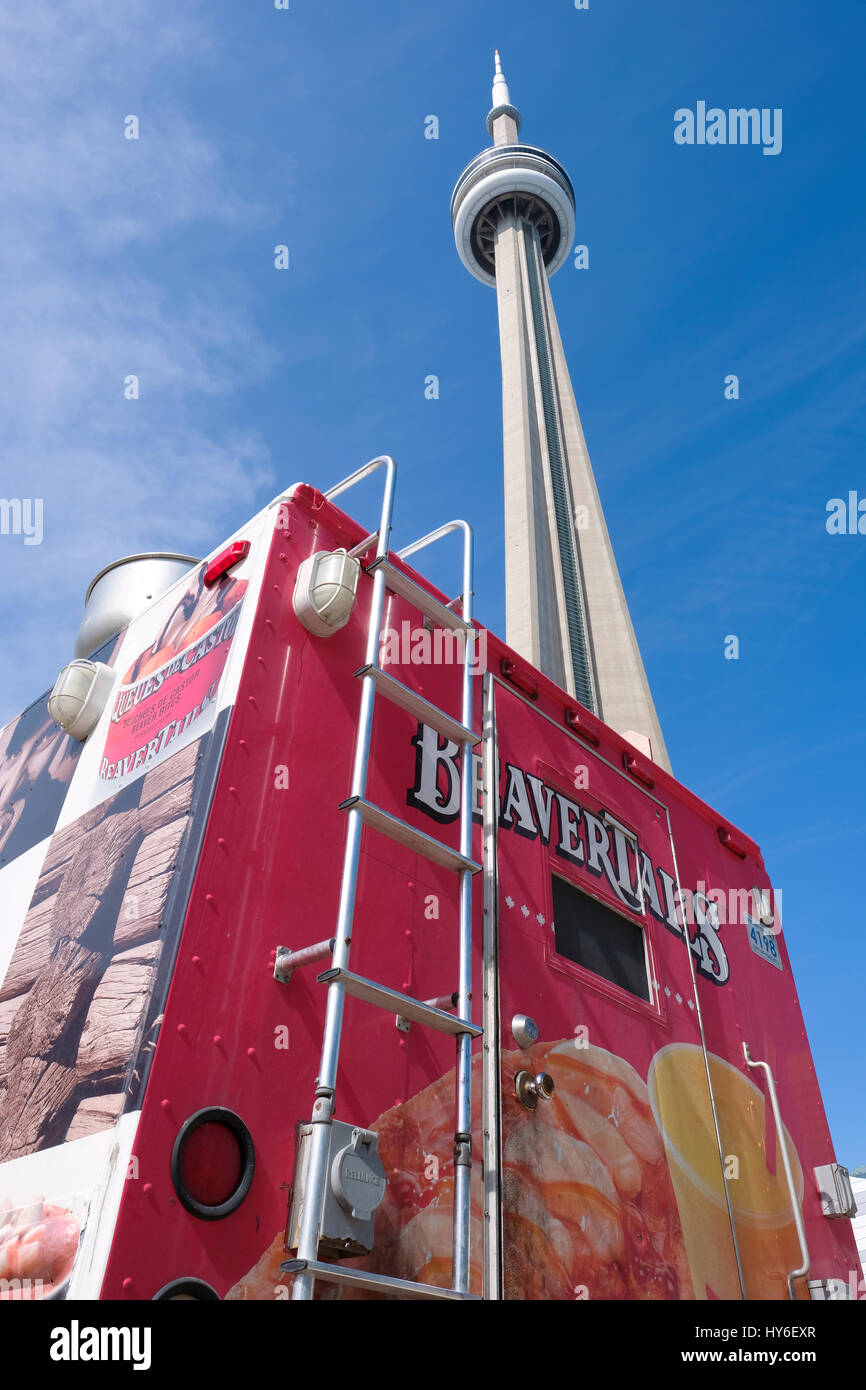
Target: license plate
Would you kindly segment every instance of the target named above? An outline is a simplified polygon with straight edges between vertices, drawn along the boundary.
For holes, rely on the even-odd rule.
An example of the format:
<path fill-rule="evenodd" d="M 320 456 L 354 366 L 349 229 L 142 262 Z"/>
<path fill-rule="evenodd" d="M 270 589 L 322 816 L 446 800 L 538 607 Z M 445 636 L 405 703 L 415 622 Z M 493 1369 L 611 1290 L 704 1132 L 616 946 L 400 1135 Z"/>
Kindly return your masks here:
<path fill-rule="evenodd" d="M 749 942 L 752 950 L 760 957 L 782 970 L 783 964 L 775 935 L 764 928 L 761 923 L 746 917 L 746 924 Z"/>

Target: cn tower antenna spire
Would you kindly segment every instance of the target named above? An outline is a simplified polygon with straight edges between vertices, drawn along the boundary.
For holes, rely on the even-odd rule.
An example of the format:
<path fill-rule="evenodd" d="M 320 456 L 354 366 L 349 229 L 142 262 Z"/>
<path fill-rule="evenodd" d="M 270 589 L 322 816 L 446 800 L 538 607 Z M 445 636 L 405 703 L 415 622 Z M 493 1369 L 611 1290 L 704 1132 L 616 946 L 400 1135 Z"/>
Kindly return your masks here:
<path fill-rule="evenodd" d="M 494 109 L 501 106 L 511 106 L 511 98 L 508 83 L 502 71 L 500 53 L 498 48 L 495 52 L 495 73 L 492 94 L 492 103 Z"/>
<path fill-rule="evenodd" d="M 575 236 L 575 194 L 567 172 L 549 153 L 520 141 L 521 114 L 512 103 L 498 49 L 487 129 L 493 143 L 468 165 L 453 191 L 451 212 L 458 254 L 471 275 L 497 291 L 501 347 L 506 536 L 506 633 L 509 645 L 663 767 L 669 768 L 666 750 L 615 559 L 575 399 L 549 286 L 550 277 L 571 257 Z"/>

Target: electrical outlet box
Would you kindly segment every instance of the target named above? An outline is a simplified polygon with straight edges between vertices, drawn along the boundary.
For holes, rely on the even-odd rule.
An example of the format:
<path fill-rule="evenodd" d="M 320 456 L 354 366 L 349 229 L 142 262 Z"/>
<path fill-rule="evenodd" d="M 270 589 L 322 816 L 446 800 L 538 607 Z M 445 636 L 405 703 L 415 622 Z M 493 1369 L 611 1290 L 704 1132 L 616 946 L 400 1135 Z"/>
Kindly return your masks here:
<path fill-rule="evenodd" d="M 856 1214 L 856 1202 L 851 1185 L 848 1170 L 837 1162 L 814 1168 L 815 1177 L 824 1215 L 829 1218 L 851 1217 Z"/>
<path fill-rule="evenodd" d="M 328 1179 L 323 1207 L 319 1255 L 344 1258 L 371 1253 L 373 1248 L 375 1213 L 386 1193 L 386 1173 L 378 1154 L 378 1134 L 340 1121 L 331 1121 L 329 1129 Z M 313 1125 L 299 1125 L 293 1197 L 286 1242 L 289 1249 L 297 1249 L 308 1177 L 310 1143 Z"/>

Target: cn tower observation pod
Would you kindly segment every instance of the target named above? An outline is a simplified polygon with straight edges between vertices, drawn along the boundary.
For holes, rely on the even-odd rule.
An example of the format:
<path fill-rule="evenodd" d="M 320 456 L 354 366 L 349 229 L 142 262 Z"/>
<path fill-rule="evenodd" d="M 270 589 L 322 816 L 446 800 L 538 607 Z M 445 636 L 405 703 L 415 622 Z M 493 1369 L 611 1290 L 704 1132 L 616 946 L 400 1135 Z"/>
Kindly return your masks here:
<path fill-rule="evenodd" d="M 523 144 L 507 144 L 486 149 L 470 163 L 460 176 L 451 199 L 451 215 L 457 249 L 462 262 L 476 279 L 495 287 L 495 255 L 497 228 L 507 214 L 536 227 L 548 277 L 557 271 L 568 256 L 575 232 L 575 203 L 573 186 L 563 167 L 546 151 Z"/>

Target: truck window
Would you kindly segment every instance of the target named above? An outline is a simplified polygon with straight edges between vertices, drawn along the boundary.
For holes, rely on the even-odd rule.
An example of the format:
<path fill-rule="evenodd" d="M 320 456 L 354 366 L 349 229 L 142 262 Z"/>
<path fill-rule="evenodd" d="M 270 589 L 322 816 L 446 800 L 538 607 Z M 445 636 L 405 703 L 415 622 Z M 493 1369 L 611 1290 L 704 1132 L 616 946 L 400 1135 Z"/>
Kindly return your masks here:
<path fill-rule="evenodd" d="M 553 875 L 553 900 L 555 948 L 557 953 L 644 1000 L 650 999 L 643 931 L 640 926 L 582 892 L 569 882 Z"/>

